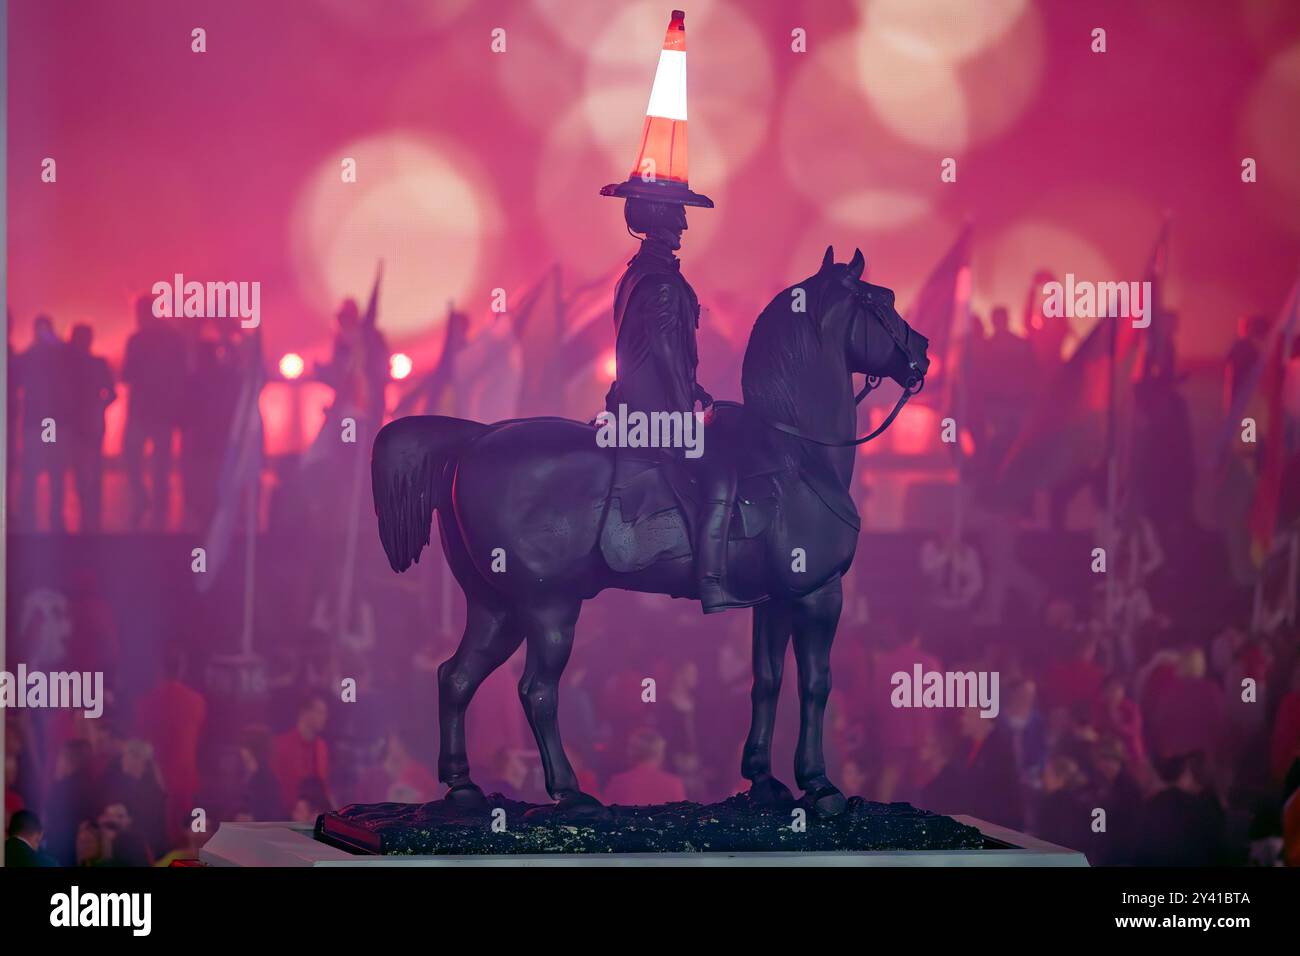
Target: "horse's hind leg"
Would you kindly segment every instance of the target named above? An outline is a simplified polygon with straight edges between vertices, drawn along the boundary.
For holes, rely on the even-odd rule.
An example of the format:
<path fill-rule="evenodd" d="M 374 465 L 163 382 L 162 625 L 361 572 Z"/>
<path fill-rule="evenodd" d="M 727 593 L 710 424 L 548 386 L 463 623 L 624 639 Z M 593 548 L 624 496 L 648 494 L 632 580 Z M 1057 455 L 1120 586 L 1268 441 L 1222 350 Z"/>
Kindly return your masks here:
<path fill-rule="evenodd" d="M 755 608 L 753 614 L 752 659 L 753 674 L 751 726 L 744 750 L 741 771 L 743 777 L 751 781 L 750 798 L 766 806 L 794 801 L 790 789 L 771 775 L 771 745 L 787 647 L 790 639 L 792 623 L 791 609 L 788 604 L 772 600 Z"/>
<path fill-rule="evenodd" d="M 503 606 L 491 606 L 474 598 L 468 598 L 465 632 L 455 654 L 438 668 L 440 748 L 438 767 L 438 778 L 449 786 L 448 799 L 468 805 L 483 805 L 484 794 L 470 779 L 466 748 L 465 725 L 466 712 L 473 695 L 484 679 L 506 661 L 522 643 L 523 634 Z"/>
<path fill-rule="evenodd" d="M 520 609 L 520 619 L 526 633 L 527 657 L 525 672 L 519 684 L 519 695 L 542 759 L 547 792 L 558 801 L 556 809 L 568 811 L 599 810 L 601 805 L 595 798 L 581 792 L 576 775 L 565 754 L 560 735 L 558 717 L 560 680 L 571 651 L 581 601 L 576 599 Z"/>
<path fill-rule="evenodd" d="M 816 591 L 798 600 L 794 610 L 794 643 L 799 685 L 800 707 L 800 728 L 795 764 L 797 784 L 805 791 L 804 799 L 821 816 L 832 816 L 844 811 L 846 803 L 844 796 L 826 777 L 823 749 L 823 730 L 825 710 L 831 686 L 830 653 L 839 618 L 842 599 L 841 584 L 838 576 Z"/>

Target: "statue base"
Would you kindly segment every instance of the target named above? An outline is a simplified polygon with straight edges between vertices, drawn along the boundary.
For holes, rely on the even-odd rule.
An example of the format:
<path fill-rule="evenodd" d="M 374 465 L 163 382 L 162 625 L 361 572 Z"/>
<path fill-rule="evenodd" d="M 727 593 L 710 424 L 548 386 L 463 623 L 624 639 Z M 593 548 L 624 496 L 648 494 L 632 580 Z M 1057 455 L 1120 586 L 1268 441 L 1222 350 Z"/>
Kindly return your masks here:
<path fill-rule="evenodd" d="M 946 817 L 901 804 L 874 804 L 852 797 L 844 814 L 824 820 L 808 813 L 805 829 L 799 830 L 793 808 L 754 807 L 743 794 L 708 806 L 688 802 L 648 807 L 611 807 L 603 817 L 576 817 L 492 795 L 485 807 L 471 810 L 440 800 L 423 805 L 387 803 L 351 806 L 320 817 L 314 828 L 304 824 L 223 824 L 201 852 L 202 861 L 211 865 L 292 866 L 455 865 L 560 866 L 623 865 L 846 865 L 854 866 L 1003 865 L 1087 866 L 1084 855 L 967 816 Z"/>

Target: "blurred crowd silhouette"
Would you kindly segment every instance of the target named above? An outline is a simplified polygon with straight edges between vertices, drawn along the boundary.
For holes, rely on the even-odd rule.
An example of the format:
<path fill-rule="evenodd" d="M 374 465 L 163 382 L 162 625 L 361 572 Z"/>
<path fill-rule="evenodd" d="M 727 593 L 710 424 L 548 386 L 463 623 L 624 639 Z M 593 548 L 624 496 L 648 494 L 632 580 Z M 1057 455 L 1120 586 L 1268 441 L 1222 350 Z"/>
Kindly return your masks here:
<path fill-rule="evenodd" d="M 95 354 L 92 328 L 78 323 L 62 338 L 48 316 L 36 317 L 31 344 L 10 358 L 11 512 L 8 660 L 50 670 L 102 670 L 110 699 L 99 721 L 62 711 L 9 710 L 5 725 L 5 818 L 12 859 L 67 865 L 158 865 L 190 859 L 222 820 L 311 820 L 349 802 L 436 800 L 436 666 L 454 650 L 460 613 L 437 555 L 401 579 L 388 573 L 371 528 L 367 488 L 356 542 L 344 517 L 354 497 L 351 464 L 311 462 L 311 451 L 265 462 L 271 513 L 258 539 L 257 601 L 249 647 L 239 645 L 240 561 L 209 596 L 195 595 L 187 564 L 191 537 L 180 526 L 205 529 L 221 506 L 220 476 L 250 359 L 237 324 L 201 323 L 181 331 L 140 301 L 137 328 L 117 363 Z M 1106 486 L 1095 457 L 1004 502 L 996 496 L 1006 462 L 1067 368 L 1068 327 L 1043 321 L 1031 301 L 1017 329 L 1002 306 L 980 321 L 953 376 L 966 391 L 969 415 L 957 494 L 966 518 L 863 533 L 836 646 L 827 745 L 830 774 L 845 792 L 982 818 L 1085 852 L 1093 864 L 1300 864 L 1300 641 L 1293 611 L 1262 624 L 1243 517 L 1203 529 L 1194 514 L 1197 485 L 1222 480 L 1194 456 L 1186 384 L 1172 357 L 1136 385 L 1132 451 L 1121 518 L 1105 508 Z M 562 727 L 584 790 L 615 804 L 719 800 L 743 788 L 738 765 L 750 705 L 749 615 L 703 618 L 694 603 L 611 592 L 588 604 L 561 692 Z M 517 659 L 485 684 L 469 713 L 469 755 L 486 790 L 541 803 L 540 768 L 516 697 Z M 372 427 L 398 404 L 386 395 L 388 346 L 354 303 L 341 308 L 333 358 L 317 371 L 337 394 L 322 435 L 349 409 Z M 1000 713 L 891 707 L 891 674 L 923 670 L 999 672 Z M 456 356 L 487 335 L 506 363 L 503 330 L 449 322 L 444 357 L 432 376 L 411 382 L 409 409 L 444 407 L 457 396 Z M 101 536 L 105 409 L 128 402 L 120 461 L 128 485 L 126 534 Z M 1270 322 L 1252 317 L 1225 362 L 1222 407 L 1230 409 L 1266 352 Z M 1118 524 L 1109 576 L 1082 573 L 1095 529 L 1066 520 L 1085 501 L 1089 515 Z M 788 781 L 797 706 L 787 680 L 774 756 L 775 773 Z M 739 369 L 740 347 L 718 335 L 707 339 L 707 368 Z M 40 477 L 47 478 L 50 534 L 33 534 Z M 62 488 L 69 479 L 78 499 L 79 535 L 67 533 Z M 863 511 L 880 457 L 859 462 Z M 1294 502 L 1282 501 L 1278 528 L 1292 528 Z M 643 678 L 656 679 L 656 701 L 642 700 Z M 1255 468 L 1253 448 L 1229 467 Z M 344 680 L 355 680 L 355 702 L 340 695 Z"/>

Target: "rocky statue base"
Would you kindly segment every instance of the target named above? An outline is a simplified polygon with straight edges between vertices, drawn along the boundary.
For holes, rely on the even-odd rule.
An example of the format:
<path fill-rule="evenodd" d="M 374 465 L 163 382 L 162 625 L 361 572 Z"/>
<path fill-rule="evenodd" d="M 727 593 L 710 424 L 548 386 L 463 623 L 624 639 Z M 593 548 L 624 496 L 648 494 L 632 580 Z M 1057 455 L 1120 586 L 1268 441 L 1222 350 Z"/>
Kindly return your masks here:
<path fill-rule="evenodd" d="M 485 808 L 468 810 L 444 799 L 424 804 L 359 804 L 319 817 L 314 834 L 319 841 L 354 852 L 387 855 L 476 855 L 702 853 L 737 853 L 980 849 L 986 838 L 977 828 L 903 803 L 875 804 L 854 796 L 843 814 L 823 819 L 808 811 L 796 814 L 794 805 L 784 808 L 754 805 L 745 793 L 708 806 L 690 802 L 634 807 L 612 806 L 599 816 L 559 815 L 550 807 L 518 802 L 490 794 Z"/>
<path fill-rule="evenodd" d="M 796 806 L 757 806 L 742 794 L 716 804 L 679 803 L 640 807 L 611 807 L 602 815 L 579 817 L 557 813 L 554 809 L 489 795 L 486 807 L 470 810 L 441 799 L 427 804 L 358 804 L 321 816 L 316 823 L 222 823 L 201 852 L 202 863 L 214 866 L 336 867 L 477 866 L 1024 866 L 1087 866 L 1084 855 L 974 818 L 942 816 L 903 804 L 876 804 L 852 797 L 844 814 L 826 819 L 807 812 L 805 830 L 797 828 Z"/>

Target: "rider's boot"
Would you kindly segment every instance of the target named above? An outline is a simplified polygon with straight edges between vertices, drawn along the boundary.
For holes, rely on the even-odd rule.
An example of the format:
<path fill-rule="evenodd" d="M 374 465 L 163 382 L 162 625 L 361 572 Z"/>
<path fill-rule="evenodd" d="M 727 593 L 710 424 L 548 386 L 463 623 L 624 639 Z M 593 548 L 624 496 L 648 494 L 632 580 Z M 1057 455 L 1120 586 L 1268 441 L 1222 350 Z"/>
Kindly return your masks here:
<path fill-rule="evenodd" d="M 696 537 L 696 568 L 700 601 L 704 614 L 715 613 L 737 605 L 728 597 L 725 587 L 725 575 L 728 535 L 735 492 L 735 476 L 720 476 L 711 482 Z"/>

